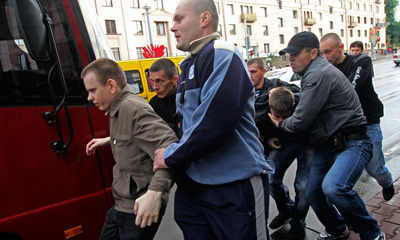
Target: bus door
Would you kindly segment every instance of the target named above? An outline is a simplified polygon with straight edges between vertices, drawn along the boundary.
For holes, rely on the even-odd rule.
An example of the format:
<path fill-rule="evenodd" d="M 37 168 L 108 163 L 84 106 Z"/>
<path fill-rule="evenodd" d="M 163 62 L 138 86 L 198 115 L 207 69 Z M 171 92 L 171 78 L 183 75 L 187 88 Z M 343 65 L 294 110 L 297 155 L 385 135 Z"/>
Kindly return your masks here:
<path fill-rule="evenodd" d="M 98 239 L 104 221 L 106 212 L 113 203 L 110 193 L 113 160 L 110 149 L 101 149 L 96 156 L 88 157 L 85 153 L 85 146 L 94 137 L 109 137 L 108 117 L 87 102 L 87 94 L 80 76 L 83 65 L 70 24 L 75 19 L 69 19 L 67 8 L 73 8 L 67 0 L 44 0 L 40 3 L 46 8 L 47 18 L 36 0 L 0 0 L 0 160 L 0 240 L 11 239 L 70 239 Z M 43 25 L 43 19 L 51 21 L 50 29 Z"/>

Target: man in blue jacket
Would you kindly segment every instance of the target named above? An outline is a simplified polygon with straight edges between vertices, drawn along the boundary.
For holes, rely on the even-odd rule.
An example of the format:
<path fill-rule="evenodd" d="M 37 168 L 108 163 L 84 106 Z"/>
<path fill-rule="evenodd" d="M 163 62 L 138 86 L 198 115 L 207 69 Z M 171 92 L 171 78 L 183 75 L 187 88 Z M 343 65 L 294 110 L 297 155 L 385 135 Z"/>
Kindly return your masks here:
<path fill-rule="evenodd" d="M 183 0 L 178 4 L 174 17 L 174 24 L 171 29 L 177 40 L 177 49 L 191 52 L 180 64 L 181 72 L 178 83 L 177 98 L 177 113 L 181 115 L 182 137 L 180 141 L 164 149 L 157 150 L 154 169 L 169 167 L 182 169 L 175 196 L 175 219 L 183 232 L 185 239 L 268 239 L 267 223 L 269 198 L 268 191 L 268 173 L 272 173 L 273 167 L 268 165 L 263 154 L 263 148 L 257 137 L 258 133 L 254 120 L 254 88 L 239 50 L 232 44 L 222 41 L 216 32 L 218 27 L 218 14 L 215 4 L 212 0 Z"/>

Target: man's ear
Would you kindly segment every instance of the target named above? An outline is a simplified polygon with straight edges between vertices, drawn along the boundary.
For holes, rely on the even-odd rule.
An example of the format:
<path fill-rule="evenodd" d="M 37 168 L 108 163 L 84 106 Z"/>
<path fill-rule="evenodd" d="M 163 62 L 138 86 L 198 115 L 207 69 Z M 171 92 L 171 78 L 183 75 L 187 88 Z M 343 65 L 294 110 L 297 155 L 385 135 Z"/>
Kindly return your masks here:
<path fill-rule="evenodd" d="M 173 79 L 173 83 L 176 87 L 177 86 L 178 80 L 179 79 L 178 75 L 174 75 Z"/>
<path fill-rule="evenodd" d="M 211 24 L 211 13 L 207 11 L 203 12 L 200 16 L 200 21 L 201 19 L 200 26 L 201 27 L 206 27 Z"/>
<path fill-rule="evenodd" d="M 107 82 L 108 87 L 110 88 L 110 92 L 114 94 L 115 93 L 117 92 L 118 88 L 118 86 L 115 80 L 113 79 L 108 79 Z"/>
<path fill-rule="evenodd" d="M 320 51 L 316 48 L 315 48 L 311 50 L 312 55 L 311 58 L 313 60 L 317 58 L 318 56 L 318 51 Z"/>
<path fill-rule="evenodd" d="M 343 52 L 344 46 L 343 42 L 342 44 L 340 44 L 339 48 L 341 52 Z"/>

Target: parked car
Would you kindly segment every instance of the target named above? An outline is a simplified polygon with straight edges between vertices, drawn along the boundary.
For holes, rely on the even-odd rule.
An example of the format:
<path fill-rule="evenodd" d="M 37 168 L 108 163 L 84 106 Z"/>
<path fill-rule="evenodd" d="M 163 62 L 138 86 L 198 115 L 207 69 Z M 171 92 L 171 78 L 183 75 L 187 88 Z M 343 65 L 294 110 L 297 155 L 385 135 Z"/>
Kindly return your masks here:
<path fill-rule="evenodd" d="M 300 83 L 301 77 L 296 73 L 294 73 L 291 67 L 286 67 L 278 69 L 266 72 L 264 76 L 265 78 L 270 79 L 278 78 L 283 81 L 292 83 L 300 87 Z"/>
<path fill-rule="evenodd" d="M 397 65 L 395 66 L 400 66 L 400 52 L 398 52 L 394 54 L 393 57 L 393 62 Z"/>

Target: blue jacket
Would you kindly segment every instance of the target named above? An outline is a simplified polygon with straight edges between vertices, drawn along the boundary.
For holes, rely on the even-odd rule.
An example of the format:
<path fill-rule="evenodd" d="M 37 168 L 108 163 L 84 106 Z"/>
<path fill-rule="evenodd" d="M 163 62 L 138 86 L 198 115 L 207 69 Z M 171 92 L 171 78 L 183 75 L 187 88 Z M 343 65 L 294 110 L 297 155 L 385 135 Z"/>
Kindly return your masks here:
<path fill-rule="evenodd" d="M 193 180 L 202 184 L 222 184 L 244 179 L 263 173 L 273 173 L 273 166 L 264 158 L 262 145 L 258 140 L 258 132 L 254 120 L 254 88 L 240 52 L 235 46 L 219 39 L 219 35 L 215 33 L 191 42 L 191 54 L 182 61 L 177 93 L 177 110 L 183 114 L 183 135 L 180 141 L 167 147 L 164 154 L 166 164 L 170 167 L 185 167 L 186 173 Z M 179 99 L 185 87 L 184 102 L 180 107 Z"/>

